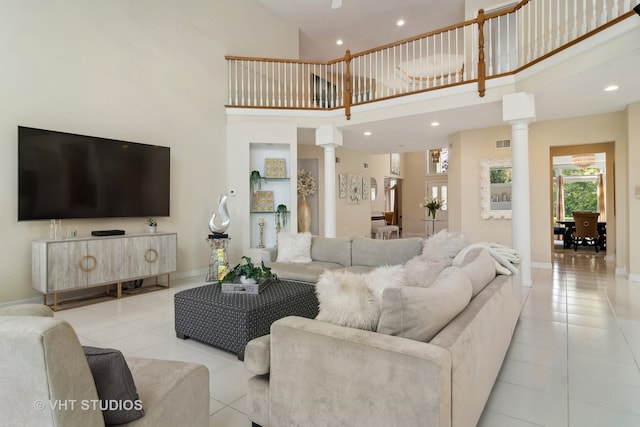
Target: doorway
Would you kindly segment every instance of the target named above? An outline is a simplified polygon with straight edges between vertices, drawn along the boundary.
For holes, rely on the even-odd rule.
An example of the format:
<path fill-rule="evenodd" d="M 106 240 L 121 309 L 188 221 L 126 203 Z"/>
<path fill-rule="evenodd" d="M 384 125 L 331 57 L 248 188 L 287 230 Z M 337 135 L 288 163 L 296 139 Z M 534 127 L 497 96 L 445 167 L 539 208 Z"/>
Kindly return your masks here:
<path fill-rule="evenodd" d="M 440 179 L 430 180 L 425 181 L 425 198 L 430 199 L 440 199 L 443 203 L 441 209 L 437 211 L 436 217 L 435 221 L 428 216 L 428 210 L 424 209 L 425 235 L 428 236 L 434 235 L 440 231 L 448 228 L 448 209 L 447 205 L 448 189 L 448 181 Z"/>
<path fill-rule="evenodd" d="M 598 233 L 601 238 L 599 247 L 601 254 L 613 255 L 615 251 L 615 191 L 614 154 L 615 146 L 612 142 L 558 147 L 550 147 L 550 176 L 551 196 L 550 207 L 551 243 L 552 253 L 576 252 L 573 235 L 575 228 L 574 211 L 598 212 Z M 586 252 L 595 254 L 595 249 L 579 245 L 577 252 Z"/>
<path fill-rule="evenodd" d="M 399 236 L 402 236 L 402 180 L 397 178 L 385 177 L 384 180 L 385 208 L 385 217 L 388 225 L 397 225 L 399 228 Z"/>

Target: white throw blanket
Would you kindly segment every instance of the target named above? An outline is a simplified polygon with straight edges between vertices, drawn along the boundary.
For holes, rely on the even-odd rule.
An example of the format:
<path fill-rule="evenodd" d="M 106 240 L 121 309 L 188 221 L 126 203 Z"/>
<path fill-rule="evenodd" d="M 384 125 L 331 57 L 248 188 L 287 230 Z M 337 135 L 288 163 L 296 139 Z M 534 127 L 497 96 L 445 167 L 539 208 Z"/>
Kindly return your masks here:
<path fill-rule="evenodd" d="M 497 274 L 504 274 L 506 275 L 515 274 L 519 271 L 514 264 L 518 264 L 520 261 L 519 253 L 515 250 L 504 245 L 493 243 L 483 242 L 481 243 L 477 243 L 471 244 L 462 249 L 456 257 L 458 259 L 463 259 L 467 252 L 474 248 L 480 247 L 486 249 L 496 261 L 496 268 Z"/>

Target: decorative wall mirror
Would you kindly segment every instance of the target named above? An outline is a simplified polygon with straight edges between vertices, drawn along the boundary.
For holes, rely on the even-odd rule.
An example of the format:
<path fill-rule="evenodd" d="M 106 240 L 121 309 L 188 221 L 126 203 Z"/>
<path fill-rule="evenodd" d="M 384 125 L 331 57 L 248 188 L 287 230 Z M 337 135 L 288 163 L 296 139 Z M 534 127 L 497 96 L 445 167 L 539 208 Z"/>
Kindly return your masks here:
<path fill-rule="evenodd" d="M 377 194 L 377 181 L 372 176 L 370 186 L 371 196 L 371 200 L 372 202 L 375 201 Z"/>
<path fill-rule="evenodd" d="M 484 219 L 512 219 L 511 203 L 512 195 L 512 164 L 511 159 L 497 159 L 493 160 L 481 160 L 481 217 Z"/>

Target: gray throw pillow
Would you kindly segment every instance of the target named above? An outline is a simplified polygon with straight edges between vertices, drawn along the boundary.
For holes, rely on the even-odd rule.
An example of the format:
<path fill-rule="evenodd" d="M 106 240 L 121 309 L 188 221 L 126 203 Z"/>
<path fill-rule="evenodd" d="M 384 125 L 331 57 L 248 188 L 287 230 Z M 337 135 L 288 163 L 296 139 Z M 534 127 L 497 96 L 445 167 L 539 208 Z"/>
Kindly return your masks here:
<path fill-rule="evenodd" d="M 126 423 L 142 417 L 144 413 L 132 375 L 124 357 L 120 351 L 113 349 L 82 346 L 93 377 L 99 399 L 99 404 L 103 414 L 105 425 L 114 425 Z"/>

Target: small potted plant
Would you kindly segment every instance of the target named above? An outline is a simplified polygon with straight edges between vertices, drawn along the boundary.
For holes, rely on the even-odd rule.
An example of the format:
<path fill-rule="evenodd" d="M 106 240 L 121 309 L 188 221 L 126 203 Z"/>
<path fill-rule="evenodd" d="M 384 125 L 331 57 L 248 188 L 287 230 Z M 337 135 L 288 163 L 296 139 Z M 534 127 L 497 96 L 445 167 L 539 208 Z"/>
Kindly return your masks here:
<path fill-rule="evenodd" d="M 278 280 L 278 276 L 271 272 L 271 268 L 266 266 L 262 260 L 260 266 L 254 265 L 250 257 L 244 256 L 242 258 L 245 262 L 244 264 L 240 263 L 230 270 L 229 270 L 220 283 L 234 283 L 238 282 L 246 284 L 253 283 L 260 283 L 261 281 L 269 279 Z"/>
<path fill-rule="evenodd" d="M 289 214 L 287 206 L 284 204 L 279 204 L 276 209 L 276 225 L 280 224 L 283 226 L 281 227 L 286 227 L 288 219 Z"/>
<path fill-rule="evenodd" d="M 157 229 L 157 222 L 155 218 L 151 217 L 147 217 L 145 221 L 148 227 L 148 231 L 151 233 L 155 233 Z"/>
<path fill-rule="evenodd" d="M 261 176 L 260 172 L 257 170 L 252 170 L 250 176 L 250 185 L 251 191 L 252 193 L 256 191 L 256 190 L 260 190 L 261 188 L 262 181 L 266 182 L 266 178 Z"/>

